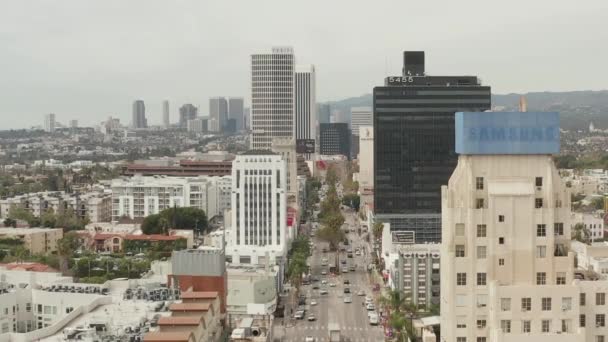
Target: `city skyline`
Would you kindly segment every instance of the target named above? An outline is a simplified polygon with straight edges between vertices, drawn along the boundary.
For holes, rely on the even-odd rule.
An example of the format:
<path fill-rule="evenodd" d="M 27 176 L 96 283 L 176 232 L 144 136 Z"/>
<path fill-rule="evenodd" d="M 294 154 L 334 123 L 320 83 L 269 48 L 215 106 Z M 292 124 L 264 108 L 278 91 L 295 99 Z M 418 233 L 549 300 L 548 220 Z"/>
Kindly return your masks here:
<path fill-rule="evenodd" d="M 368 93 L 386 73 L 400 65 L 399 52 L 405 50 L 424 50 L 432 53 L 430 74 L 444 74 L 458 66 L 459 73 L 474 73 L 495 86 L 496 93 L 598 89 L 605 88 L 606 69 L 601 67 L 608 54 L 605 48 L 595 42 L 608 40 L 606 30 L 602 29 L 602 17 L 608 5 L 600 1 L 588 1 L 585 6 L 539 1 L 532 4 L 518 1 L 489 8 L 483 1 L 473 1 L 468 5 L 446 4 L 441 13 L 425 3 L 406 10 L 421 14 L 408 16 L 408 20 L 386 20 L 390 13 L 405 10 L 408 4 L 388 1 L 384 6 L 365 3 L 355 7 L 351 2 L 334 2 L 323 11 L 318 11 L 319 1 L 283 9 L 268 2 L 271 11 L 244 2 L 235 19 L 252 29 L 241 33 L 228 28 L 213 35 L 206 34 L 218 21 L 209 14 L 227 11 L 227 4 L 208 2 L 201 4 L 192 2 L 182 6 L 166 6 L 156 2 L 142 4 L 136 1 L 116 6 L 106 3 L 88 4 L 66 1 L 59 4 L 30 6 L 26 3 L 11 4 L 5 13 L 12 13 L 2 20 L 3 31 L 10 34 L 0 36 L 4 49 L 3 77 L 0 87 L 5 90 L 0 108 L 0 129 L 23 128 L 38 124 L 42 115 L 52 112 L 64 121 L 77 118 L 82 126 L 89 126 L 110 115 L 126 120 L 130 115 L 129 104 L 140 97 L 148 104 L 150 125 L 158 124 L 164 98 L 176 104 L 191 103 L 202 109 L 209 98 L 221 93 L 245 97 L 245 103 L 250 103 L 248 84 L 248 58 L 250 54 L 278 44 L 293 46 L 301 59 L 317 65 L 318 101 L 336 100 Z M 347 5 L 353 8 L 348 18 L 370 24 L 341 28 L 332 24 L 334 14 Z M 406 34 L 429 21 L 433 17 L 434 28 L 414 37 Z M 446 16 L 464 16 L 475 11 L 475 17 L 453 26 Z M 572 57 L 574 51 L 587 52 L 584 64 Z M 551 19 L 538 26 L 538 12 Z M 110 15 L 115 23 L 115 32 L 105 25 Z M 279 15 L 288 10 L 304 14 L 299 16 Z M 294 20 L 299 24 L 307 23 L 309 29 L 286 23 Z M 267 22 L 262 25 L 247 24 L 260 18 Z M 25 96 L 37 99 L 23 106 Z M 159 22 L 175 22 L 175 25 L 155 25 Z M 277 25 L 284 26 L 283 30 L 272 29 Z M 336 42 L 340 42 L 340 49 L 335 49 Z M 41 18 L 34 23 L 30 18 Z M 91 40 L 100 42 L 93 46 Z"/>

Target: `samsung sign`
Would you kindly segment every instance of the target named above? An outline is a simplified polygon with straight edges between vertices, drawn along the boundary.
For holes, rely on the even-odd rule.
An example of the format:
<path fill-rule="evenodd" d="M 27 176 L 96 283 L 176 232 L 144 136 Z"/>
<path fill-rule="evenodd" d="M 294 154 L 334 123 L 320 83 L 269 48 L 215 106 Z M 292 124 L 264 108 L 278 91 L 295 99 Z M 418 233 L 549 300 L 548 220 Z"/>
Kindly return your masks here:
<path fill-rule="evenodd" d="M 461 154 L 559 154 L 559 114 L 555 112 L 457 112 L 455 120 L 456 153 Z"/>

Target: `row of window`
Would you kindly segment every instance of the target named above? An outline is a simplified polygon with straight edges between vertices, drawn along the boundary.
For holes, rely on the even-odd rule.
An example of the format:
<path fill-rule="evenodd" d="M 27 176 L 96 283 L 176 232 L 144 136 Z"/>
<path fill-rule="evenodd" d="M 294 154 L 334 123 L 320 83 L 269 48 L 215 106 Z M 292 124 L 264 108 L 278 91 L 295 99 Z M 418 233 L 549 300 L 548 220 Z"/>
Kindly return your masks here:
<path fill-rule="evenodd" d="M 477 198 L 475 203 L 475 207 L 476 209 L 480 209 L 487 208 L 485 203 L 485 199 L 483 198 Z M 543 198 L 535 198 L 535 207 L 536 209 L 543 208 L 543 202 L 544 204 Z M 561 207 L 561 203 L 560 201 L 556 201 L 556 207 Z M 499 221 L 502 222 L 504 221 Z"/>
<path fill-rule="evenodd" d="M 486 224 L 478 224 L 476 228 L 476 237 L 481 238 L 487 237 L 487 228 Z M 564 226 L 562 222 L 555 222 L 553 230 L 555 236 L 564 236 Z M 465 225 L 461 223 L 455 224 L 455 236 L 465 237 Z M 546 224 L 537 224 L 537 237 L 547 237 L 547 231 Z M 504 216 L 499 214 L 499 222 L 504 222 Z"/>

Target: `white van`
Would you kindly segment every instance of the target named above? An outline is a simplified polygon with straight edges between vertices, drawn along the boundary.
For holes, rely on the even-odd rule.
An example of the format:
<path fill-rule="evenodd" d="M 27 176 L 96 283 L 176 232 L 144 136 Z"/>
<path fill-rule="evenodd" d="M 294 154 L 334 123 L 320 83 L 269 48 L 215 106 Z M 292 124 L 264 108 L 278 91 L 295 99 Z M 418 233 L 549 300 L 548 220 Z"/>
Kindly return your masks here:
<path fill-rule="evenodd" d="M 379 317 L 377 313 L 375 312 L 370 312 L 368 315 L 370 325 L 378 325 L 379 323 Z"/>

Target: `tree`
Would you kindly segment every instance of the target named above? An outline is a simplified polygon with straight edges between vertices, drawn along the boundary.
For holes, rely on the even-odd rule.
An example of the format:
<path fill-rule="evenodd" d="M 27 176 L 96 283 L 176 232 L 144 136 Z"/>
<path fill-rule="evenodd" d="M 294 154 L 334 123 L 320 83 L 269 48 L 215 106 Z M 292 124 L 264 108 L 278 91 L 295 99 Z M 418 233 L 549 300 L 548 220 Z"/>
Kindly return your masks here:
<path fill-rule="evenodd" d="M 577 223 L 574 227 L 573 231 L 572 232 L 572 239 L 576 240 L 580 242 L 588 244 L 590 241 L 590 237 L 591 235 L 588 229 L 581 223 Z"/>
<path fill-rule="evenodd" d="M 13 219 L 16 220 L 23 220 L 27 222 L 31 226 L 35 226 L 30 223 L 34 222 L 35 218 L 33 214 L 29 211 L 22 207 L 19 207 L 14 205 L 12 206 L 11 206 L 9 210 L 8 217 Z"/>
<path fill-rule="evenodd" d="M 359 211 L 360 203 L 360 196 L 356 194 L 352 193 L 351 194 L 347 194 L 343 196 L 342 200 L 342 204 L 346 206 L 348 206 L 356 211 Z"/>
<path fill-rule="evenodd" d="M 405 331 L 410 338 L 415 338 L 415 331 L 413 327 L 413 320 L 417 313 L 417 307 L 412 303 L 407 301 L 409 295 L 396 290 L 391 289 L 383 296 L 379 298 L 379 302 L 388 312 L 390 318 L 389 323 L 400 340 L 403 338 Z M 410 317 L 409 324 L 407 324 L 406 315 Z"/>
<path fill-rule="evenodd" d="M 49 208 L 43 212 L 40 217 L 41 224 L 43 227 L 52 228 L 56 227 L 57 219 L 53 209 Z"/>
<path fill-rule="evenodd" d="M 5 227 L 11 227 L 15 228 L 17 225 L 17 221 L 14 219 L 10 218 L 6 218 L 3 222 L 3 223 Z"/>
<path fill-rule="evenodd" d="M 374 237 L 375 240 L 377 240 L 381 238 L 383 231 L 384 226 L 382 222 L 375 222 L 372 227 L 372 233 Z"/>
<path fill-rule="evenodd" d="M 64 274 L 66 274 L 68 270 L 68 260 L 72 258 L 74 254 L 74 252 L 80 248 L 80 239 L 76 232 L 67 232 L 58 242 L 57 247 L 58 251 L 60 271 Z"/>
<path fill-rule="evenodd" d="M 208 227 L 207 217 L 204 211 L 200 209 L 189 207 L 177 207 L 166 209 L 157 214 L 147 216 L 144 220 L 141 227 L 144 234 L 166 234 L 169 228 L 176 229 L 183 229 L 198 230 L 198 233 L 202 233 L 206 231 Z"/>

